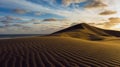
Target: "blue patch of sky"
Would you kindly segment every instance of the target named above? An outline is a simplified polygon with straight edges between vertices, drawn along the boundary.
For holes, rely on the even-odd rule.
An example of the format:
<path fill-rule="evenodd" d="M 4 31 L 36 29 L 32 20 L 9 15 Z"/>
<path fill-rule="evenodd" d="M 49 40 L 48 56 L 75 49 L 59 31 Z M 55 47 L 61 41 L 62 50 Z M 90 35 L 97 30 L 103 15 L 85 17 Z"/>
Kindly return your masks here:
<path fill-rule="evenodd" d="M 34 12 L 29 12 L 24 14 L 18 14 L 18 13 L 16 13 L 13 11 L 13 9 L 9 9 L 9 8 L 0 8 L 0 16 L 7 16 L 7 15 L 10 15 L 10 16 L 19 16 L 19 17 L 24 17 L 24 16 L 29 18 L 29 17 L 33 17 L 33 18 L 46 19 L 46 18 L 65 18 L 61 16 L 55 15 L 55 14 L 48 14 L 48 13 L 45 14 L 44 15 L 41 15 L 40 16 L 39 15 L 38 16 L 34 14 Z M 36 3 L 47 7 L 49 6 L 50 7 L 50 4 L 48 4 L 48 2 L 42 0 L 27 0 L 34 3 Z M 60 7 L 62 0 L 56 0 L 56 5 L 59 5 Z M 52 9 L 56 9 L 57 8 L 58 10 L 59 8 L 57 8 L 58 6 L 54 6 L 54 8 L 52 8 L 52 6 L 51 7 Z M 55 8 L 55 7 L 57 7 Z"/>
<path fill-rule="evenodd" d="M 62 0 L 56 0 L 56 2 L 59 6 L 60 5 L 62 4 Z"/>
<path fill-rule="evenodd" d="M 90 2 L 87 1 L 83 2 L 82 2 L 78 5 L 83 8 Z"/>
<path fill-rule="evenodd" d="M 0 7 L 0 12 L 7 13 L 11 13 L 11 9 L 7 8 L 4 8 Z"/>

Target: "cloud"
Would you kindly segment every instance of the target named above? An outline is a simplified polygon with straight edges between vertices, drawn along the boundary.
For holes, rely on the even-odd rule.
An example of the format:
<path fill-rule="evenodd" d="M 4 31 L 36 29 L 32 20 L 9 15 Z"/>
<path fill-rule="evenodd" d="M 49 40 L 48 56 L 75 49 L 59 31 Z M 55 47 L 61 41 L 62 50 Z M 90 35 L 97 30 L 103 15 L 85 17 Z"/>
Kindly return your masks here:
<path fill-rule="evenodd" d="M 55 21 L 59 20 L 54 18 L 51 18 L 47 19 L 42 20 L 44 21 Z"/>
<path fill-rule="evenodd" d="M 103 0 L 91 0 L 89 4 L 84 7 L 87 8 L 97 8 L 105 7 L 109 6 L 102 1 Z"/>
<path fill-rule="evenodd" d="M 7 26 L 13 25 L 11 26 L 15 28 L 10 29 L 12 30 L 13 29 L 20 28 L 17 32 L 24 30 L 21 27 L 23 27 L 21 25 L 22 25 L 30 26 L 34 29 L 28 32 L 24 31 L 20 33 L 35 33 L 33 32 L 37 30 L 40 32 L 34 32 L 37 33 L 44 33 L 39 31 L 42 29 L 44 29 L 41 27 L 45 27 L 43 28 L 45 29 L 47 29 L 54 26 L 51 25 L 57 26 L 54 28 L 58 28 L 58 26 L 59 26 L 63 27 L 64 26 L 59 24 L 65 24 L 66 22 L 66 26 L 71 24 L 74 23 L 81 23 L 82 21 L 85 22 L 89 23 L 90 22 L 97 23 L 101 22 L 102 18 L 103 19 L 105 19 L 105 21 L 102 21 L 102 22 L 106 22 L 105 25 L 108 25 L 106 27 L 110 25 L 111 27 L 113 24 L 111 22 L 111 19 L 109 19 L 110 21 L 108 22 L 106 21 L 109 17 L 114 17 L 114 19 L 117 15 L 117 17 L 120 16 L 119 2 L 120 2 L 119 0 L 62 0 L 62 5 L 57 3 L 57 7 L 56 4 L 52 2 L 50 1 L 52 0 L 40 0 L 40 2 L 42 2 L 47 1 L 44 3 L 46 3 L 45 5 L 37 3 L 34 2 L 34 0 L 33 1 L 33 3 L 31 0 L 19 0 L 21 1 L 17 0 L 0 0 L 0 4 L 3 4 L 1 5 L 0 6 L 0 7 L 9 9 L 18 9 L 14 11 L 16 11 L 16 13 L 22 14 L 26 13 L 26 10 L 30 11 L 31 14 L 32 12 L 32 14 L 26 15 L 26 14 L 22 16 L 23 15 L 16 15 L 21 17 L 22 18 L 12 17 L 8 17 L 7 19 L 3 18 L 0 21 L 2 21 L 2 23 L 3 23 Z M 46 28 L 46 26 L 41 25 L 42 23 L 41 17 L 42 17 L 42 19 L 46 16 L 49 16 L 46 14 L 51 14 L 58 15 L 64 17 L 64 19 L 68 19 L 68 20 L 60 22 L 60 23 L 58 22 L 46 23 L 43 22 L 43 24 L 48 25 L 50 25 Z M 118 12 L 116 16 L 116 13 L 115 15 L 105 16 L 97 15 L 102 12 L 100 11 L 106 10 L 107 7 L 107 10 L 112 10 Z M 88 10 L 86 9 L 81 9 L 81 4 L 82 6 L 84 8 L 83 6 L 87 6 L 85 8 L 101 8 L 105 7 L 105 8 L 101 10 L 102 9 L 92 9 Z M 78 6 L 79 4 L 79 7 L 74 9 L 71 9 L 71 4 L 74 5 L 76 4 L 76 2 Z M 38 16 L 42 14 L 45 13 L 46 15 L 44 16 Z M 11 33 L 16 33 L 16 31 L 12 31 Z M 51 5 L 47 4 L 49 3 L 47 2 L 51 2 L 51 3 Z M 49 30 L 46 30 L 47 33 L 49 33 Z M 55 21 L 49 19 L 48 21 Z M 26 18 L 30 20 L 23 20 L 23 19 L 27 19 Z M 55 7 L 51 7 L 52 4 Z M 6 15 L 9 13 L 7 13 L 3 14 Z M 32 20 L 31 19 L 35 18 L 36 19 Z M 117 9 L 114 8 L 117 6 Z M 34 12 L 34 15 L 37 15 L 35 16 L 33 16 L 33 15 Z M 83 3 L 81 2 L 85 2 L 85 4 Z M 10 14 L 8 15 L 12 15 L 12 13 Z M 0 14 L 2 14 L 1 11 Z M 15 23 L 20 23 L 18 24 L 17 24 Z M 118 4 L 113 4 L 116 3 Z M 58 18 L 57 16 L 56 18 Z M 20 24 L 22 24 L 20 25 L 18 25 Z M 37 29 L 36 27 L 37 25 Z M 29 29 L 28 27 L 27 29 Z"/>
<path fill-rule="evenodd" d="M 15 18 L 16 17 L 9 16 L 5 16 L 6 18 L 6 20 L 14 20 Z"/>
<path fill-rule="evenodd" d="M 31 26 L 35 24 L 41 24 L 42 22 L 41 21 L 43 20 L 37 19 L 27 19 L 19 17 L 11 16 L 2 16 L 4 17 L 0 17 L 0 20 L 1 28 L 4 27 L 4 28 L 9 27 L 24 27 L 28 26 L 26 27 Z"/>
<path fill-rule="evenodd" d="M 87 0 L 62 0 L 62 4 L 66 6 L 68 6 L 74 3 L 80 3 L 85 1 Z"/>
<path fill-rule="evenodd" d="M 2 7 L 12 9 L 16 9 L 16 8 L 30 10 L 31 11 L 35 11 L 48 12 L 50 13 L 54 11 L 53 10 L 47 7 L 45 7 L 40 4 L 34 3 L 30 1 L 24 0 L 18 1 L 20 0 L 0 0 L 0 5 L 1 3 L 0 7 Z M 22 11 L 21 9 L 20 11 Z M 19 11 L 19 10 L 18 9 L 18 11 Z M 24 12 L 24 11 L 23 10 L 23 12 Z"/>
<path fill-rule="evenodd" d="M 22 28 L 22 29 L 26 30 L 30 30 L 32 27 L 21 24 L 13 24 L 12 27 Z"/>
<path fill-rule="evenodd" d="M 113 17 L 108 19 L 112 22 L 120 22 L 120 18 L 116 17 Z"/>
<path fill-rule="evenodd" d="M 62 0 L 63 5 L 68 6 L 73 2 L 70 0 Z"/>
<path fill-rule="evenodd" d="M 116 11 L 110 10 L 106 10 L 102 12 L 98 15 L 107 15 L 116 14 L 118 12 Z"/>
<path fill-rule="evenodd" d="M 1 26 L 0 27 L 1 28 L 6 28 L 4 29 L 9 28 L 13 26 L 9 24 L 5 24 Z"/>
<path fill-rule="evenodd" d="M 5 16 L 0 18 L 0 22 L 4 24 L 8 24 L 12 22 L 15 18 L 11 16 Z"/>
<path fill-rule="evenodd" d="M 29 10 L 30 12 L 34 12 L 35 15 L 40 15 L 40 13 L 45 14 L 43 13 L 52 14 L 58 15 L 62 17 L 65 15 L 61 15 L 60 11 L 61 12 L 64 11 L 62 10 L 67 11 L 63 9 L 64 10 L 59 9 L 53 9 L 49 7 L 45 6 L 41 5 L 43 4 L 38 4 L 30 1 L 24 0 L 18 1 L 20 0 L 1 0 L 0 3 L 1 4 L 3 5 L 0 5 L 0 7 L 10 9 L 16 9 L 16 8 L 18 9 L 13 11 L 16 11 L 18 13 L 23 13 L 27 11 L 25 10 Z M 56 8 L 58 8 L 58 7 L 54 5 Z"/>
<path fill-rule="evenodd" d="M 21 18 L 16 17 L 12 16 L 4 16 L 0 18 L 0 22 L 4 24 L 16 23 L 24 20 Z"/>
<path fill-rule="evenodd" d="M 27 26 L 21 25 L 16 25 L 18 24 L 14 25 L 10 25 L 6 26 L 6 25 L 4 26 L 0 26 L 0 32 L 1 30 L 0 34 L 29 34 L 27 33 L 32 34 L 31 32 L 30 32 L 32 28 Z"/>
<path fill-rule="evenodd" d="M 104 26 L 106 28 L 110 28 L 120 23 L 120 18 L 116 17 L 111 17 L 110 19 L 109 17 L 109 22 L 106 22 Z"/>
<path fill-rule="evenodd" d="M 40 24 L 42 20 L 37 19 L 33 19 L 29 21 L 29 23 L 38 24 Z"/>
<path fill-rule="evenodd" d="M 12 32 L 15 33 L 19 33 L 23 31 L 28 31 L 29 29 L 29 31 L 33 28 L 29 26 L 28 26 L 18 23 L 14 24 L 7 24 L 0 26 L 0 29 L 5 29 L 3 30 L 9 33 L 11 32 L 12 33 Z M 9 30 L 10 32 L 8 32 Z"/>
<path fill-rule="evenodd" d="M 5 28 L 6 29 L 6 28 L 12 28 L 13 29 L 13 28 L 16 29 L 16 28 L 25 28 L 25 29 L 28 28 L 31 29 L 29 26 L 31 26 L 34 23 L 33 20 L 26 20 L 24 18 L 14 17 L 14 16 L 4 16 L 0 18 L 0 24 L 1 24 L 1 27 L 0 28 Z M 36 22 L 38 22 L 38 20 Z M 34 20 L 35 21 L 35 20 Z M 22 30 L 22 29 L 21 29 Z"/>
<path fill-rule="evenodd" d="M 20 14 L 24 14 L 30 11 L 26 10 L 17 8 L 12 10 L 14 11 L 13 12 Z"/>
<path fill-rule="evenodd" d="M 0 16 L 0 20 L 14 20 L 16 18 L 12 16 L 2 16 L 1 18 Z"/>
<path fill-rule="evenodd" d="M 39 12 L 34 12 L 34 15 L 39 16 L 45 13 Z"/>
<path fill-rule="evenodd" d="M 4 28 L 4 26 L 0 26 L 0 28 Z"/>
<path fill-rule="evenodd" d="M 93 11 L 88 11 L 80 9 L 73 10 L 71 11 L 64 8 L 56 9 L 52 8 L 54 9 L 48 7 L 42 6 L 44 5 L 34 3 L 26 0 L 20 0 L 22 1 L 16 0 L 2 0 L 0 3 L 3 3 L 4 5 L 3 4 L 4 8 L 13 8 L 11 9 L 16 8 L 29 10 L 35 12 L 39 12 L 44 13 L 57 15 L 65 18 L 69 18 L 69 20 L 74 20 L 72 21 L 76 20 L 75 21 L 79 19 L 79 20 L 83 19 L 81 20 L 85 19 L 85 20 L 89 18 L 95 18 L 90 16 L 94 14 L 95 16 L 95 13 L 98 13 Z M 67 2 L 71 4 L 74 3 L 80 3 L 88 0 L 62 0 L 63 3 L 66 3 Z M 40 15 L 40 13 L 36 13 L 36 15 Z M 55 6 L 56 8 L 58 7 L 56 6 Z M 75 18 L 78 17 L 80 18 Z M 9 5 L 8 3 L 9 1 Z"/>
<path fill-rule="evenodd" d="M 4 17 L 0 17 L 0 20 L 14 20 L 16 18 L 12 16 L 2 16 Z"/>
<path fill-rule="evenodd" d="M 24 25 L 18 24 L 13 24 L 12 26 L 18 27 L 22 27 Z"/>

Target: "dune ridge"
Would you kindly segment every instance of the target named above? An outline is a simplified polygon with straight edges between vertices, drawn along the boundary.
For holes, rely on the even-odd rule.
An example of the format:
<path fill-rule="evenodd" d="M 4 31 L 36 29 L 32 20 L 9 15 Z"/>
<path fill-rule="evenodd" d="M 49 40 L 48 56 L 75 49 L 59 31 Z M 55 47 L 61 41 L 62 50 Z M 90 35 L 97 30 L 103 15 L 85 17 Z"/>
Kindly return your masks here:
<path fill-rule="evenodd" d="M 65 29 L 58 31 L 50 35 L 57 36 L 70 37 L 83 39 L 90 40 L 102 40 L 107 39 L 112 37 L 113 38 L 119 37 L 120 32 L 118 31 L 106 30 L 91 26 L 85 23 L 81 23 L 81 24 L 74 25 Z"/>

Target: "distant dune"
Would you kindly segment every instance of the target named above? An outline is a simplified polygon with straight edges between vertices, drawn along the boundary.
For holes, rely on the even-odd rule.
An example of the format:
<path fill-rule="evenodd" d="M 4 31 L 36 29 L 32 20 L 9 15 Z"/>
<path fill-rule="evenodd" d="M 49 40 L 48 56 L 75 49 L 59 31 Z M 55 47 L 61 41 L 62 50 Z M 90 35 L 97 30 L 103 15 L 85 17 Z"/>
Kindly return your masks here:
<path fill-rule="evenodd" d="M 112 38 L 116 37 L 120 37 L 120 32 L 118 31 L 106 30 L 94 27 L 84 23 L 80 23 L 82 24 L 78 24 L 70 27 L 56 32 L 51 35 L 60 36 L 69 37 L 78 38 L 90 40 L 103 40 L 107 38 L 111 38 L 112 36 Z"/>
<path fill-rule="evenodd" d="M 23 38 L 10 39 L 6 39 L 0 40 L 0 67 L 120 67 L 120 41 L 119 37 L 120 35 L 118 31 L 105 30 L 90 26 L 84 23 L 76 25 L 65 29 L 54 33 L 48 36 Z"/>

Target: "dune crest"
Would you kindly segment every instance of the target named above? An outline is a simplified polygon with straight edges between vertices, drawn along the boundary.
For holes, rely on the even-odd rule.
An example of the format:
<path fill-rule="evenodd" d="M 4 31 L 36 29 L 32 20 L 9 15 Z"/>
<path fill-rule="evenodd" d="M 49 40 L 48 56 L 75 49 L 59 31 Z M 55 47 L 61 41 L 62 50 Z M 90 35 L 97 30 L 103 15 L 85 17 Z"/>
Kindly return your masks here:
<path fill-rule="evenodd" d="M 109 37 L 116 37 L 116 34 L 113 33 L 120 33 L 120 32 L 117 31 L 107 30 L 102 29 L 94 27 L 95 26 L 91 26 L 85 23 L 81 23 L 81 24 L 74 25 L 65 29 L 58 31 L 52 34 L 53 35 L 58 36 L 69 37 L 78 38 L 90 40 L 103 40 Z"/>

